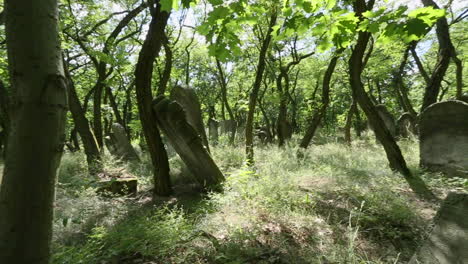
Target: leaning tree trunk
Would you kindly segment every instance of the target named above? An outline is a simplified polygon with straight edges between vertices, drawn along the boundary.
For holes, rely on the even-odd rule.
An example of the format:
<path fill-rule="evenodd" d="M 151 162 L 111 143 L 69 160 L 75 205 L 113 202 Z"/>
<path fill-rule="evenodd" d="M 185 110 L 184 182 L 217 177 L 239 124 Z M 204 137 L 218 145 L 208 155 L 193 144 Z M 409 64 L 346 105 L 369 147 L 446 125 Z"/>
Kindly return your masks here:
<path fill-rule="evenodd" d="M 94 135 L 89 123 L 88 119 L 86 118 L 84 109 L 82 107 L 77 94 L 76 89 L 66 66 L 64 70 L 68 83 L 68 98 L 70 111 L 77 131 L 80 134 L 81 140 L 83 143 L 84 151 L 87 159 L 88 171 L 92 176 L 102 171 L 101 155 L 99 146 Z"/>
<path fill-rule="evenodd" d="M 158 1 L 155 7 L 150 6 L 152 17 L 147 35 L 140 52 L 135 72 L 135 80 L 137 100 L 140 118 L 144 135 L 153 166 L 154 184 L 154 188 L 153 192 L 155 196 L 167 196 L 171 194 L 172 190 L 170 181 L 168 157 L 156 121 L 155 115 L 152 109 L 152 97 L 153 99 L 151 84 L 152 82 L 153 64 L 161 49 L 165 36 L 165 29 L 170 13 L 161 10 L 161 6 Z"/>
<path fill-rule="evenodd" d="M 246 159 L 249 164 L 254 164 L 253 134 L 253 128 L 255 109 L 264 71 L 266 66 L 266 54 L 268 50 L 272 37 L 273 28 L 276 24 L 277 16 L 276 12 L 271 15 L 268 29 L 262 44 L 259 56 L 255 80 L 249 98 L 249 108 L 246 125 L 245 131 L 246 149 Z"/>
<path fill-rule="evenodd" d="M 221 88 L 221 93 L 223 106 L 225 107 L 228 113 L 230 121 L 231 120 L 235 120 L 235 117 L 229 103 L 227 96 L 227 86 L 226 77 L 222 68 L 221 62 L 217 57 L 216 60 L 216 64 L 219 75 L 219 80 Z M 236 126 L 231 126 L 231 131 L 229 141 L 230 144 L 234 144 L 235 137 L 236 131 Z M 225 116 L 223 113 L 223 117 Z"/>
<path fill-rule="evenodd" d="M 326 113 L 330 100 L 330 82 L 338 60 L 339 56 L 344 49 L 339 49 L 336 54 L 331 60 L 324 75 L 322 85 L 322 92 L 321 105 L 319 109 L 314 114 L 303 138 L 301 141 L 300 146 L 302 148 L 307 148 L 312 140 L 314 136 L 317 129 Z"/>
<path fill-rule="evenodd" d="M 352 51 L 349 61 L 349 66 L 350 82 L 353 93 L 360 107 L 366 115 L 371 125 L 374 129 L 375 134 L 377 138 L 383 146 L 388 158 L 390 167 L 392 170 L 397 171 L 402 174 L 412 189 L 418 194 L 427 198 L 433 198 L 433 195 L 419 176 L 412 175 L 406 164 L 405 160 L 398 145 L 376 110 L 365 90 L 361 78 L 361 74 L 364 68 L 363 59 L 367 44 L 371 35 L 369 32 L 361 32 L 358 33 L 357 42 Z M 358 0 L 353 4 L 354 10 L 361 20 L 363 19 L 362 13 L 368 10 L 372 9 L 372 4 L 368 5 L 366 4 L 365 0 Z"/>
<path fill-rule="evenodd" d="M 53 215 L 53 206 L 56 176 L 62 153 L 65 139 L 64 131 L 67 108 L 67 91 L 61 56 L 60 40 L 58 32 L 58 9 L 56 0 L 5 0 L 7 46 L 9 67 L 13 99 L 15 103 L 11 110 L 11 123 L 5 166 L 0 195 L 0 263 L 45 264 L 49 262 Z"/>
<path fill-rule="evenodd" d="M 438 39 L 439 45 L 438 61 L 435 66 L 432 74 L 426 87 L 420 113 L 430 105 L 437 102 L 437 98 L 439 94 L 441 86 L 441 83 L 449 66 L 450 60 L 452 57 L 456 57 L 455 49 L 451 41 L 450 37 L 449 26 L 446 17 L 440 17 L 436 23 L 436 34 Z M 422 0 L 422 3 L 427 7 L 431 6 L 436 9 L 440 9 L 435 2 L 431 0 Z"/>

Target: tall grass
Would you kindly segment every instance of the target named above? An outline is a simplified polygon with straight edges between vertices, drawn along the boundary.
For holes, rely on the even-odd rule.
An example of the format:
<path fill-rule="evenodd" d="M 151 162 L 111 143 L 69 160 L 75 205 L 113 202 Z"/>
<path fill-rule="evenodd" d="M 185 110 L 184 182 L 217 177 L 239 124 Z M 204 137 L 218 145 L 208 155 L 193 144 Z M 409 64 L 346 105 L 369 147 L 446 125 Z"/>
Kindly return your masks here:
<path fill-rule="evenodd" d="M 406 263 L 425 233 L 425 229 L 437 209 L 437 205 L 421 201 L 413 194 L 401 176 L 388 169 L 388 162 L 382 148 L 368 134 L 364 140 L 356 140 L 350 148 L 332 138 L 321 138 L 298 158 L 294 141 L 283 149 L 273 145 L 257 146 L 255 167 L 245 167 L 243 146 L 231 146 L 223 141 L 212 149 L 213 158 L 227 177 L 223 192 L 198 195 L 177 194 L 173 197 L 152 205 L 142 205 L 151 187 L 151 166 L 147 157 L 139 164 L 122 165 L 109 159 L 106 166 L 110 169 L 120 166 L 139 178 L 143 192 L 135 198 L 103 198 L 96 195 L 83 167 L 84 157 L 74 154 L 66 155 L 63 160 L 58 189 L 54 241 L 54 263 L 129 263 L 149 261 L 162 263 Z M 441 197 L 450 189 L 467 190 L 465 183 L 442 180 L 440 175 L 426 174 L 418 169 L 418 149 L 416 140 L 408 140 L 399 142 L 412 172 L 424 177 Z M 184 185 L 191 182 L 190 173 L 176 155 L 171 158 L 171 171 L 177 185 Z"/>

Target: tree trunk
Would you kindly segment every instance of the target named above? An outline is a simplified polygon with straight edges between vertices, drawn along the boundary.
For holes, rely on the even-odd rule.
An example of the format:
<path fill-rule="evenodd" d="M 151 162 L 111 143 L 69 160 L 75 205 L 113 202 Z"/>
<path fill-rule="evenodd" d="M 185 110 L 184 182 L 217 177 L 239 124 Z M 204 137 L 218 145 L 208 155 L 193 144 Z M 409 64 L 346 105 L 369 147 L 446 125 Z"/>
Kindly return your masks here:
<path fill-rule="evenodd" d="M 326 111 L 330 101 L 330 82 L 337 63 L 339 57 L 343 50 L 344 49 L 339 49 L 336 54 L 331 60 L 328 66 L 323 78 L 322 89 L 322 99 L 321 106 L 318 111 L 315 112 L 312 118 L 309 126 L 306 131 L 305 135 L 301 141 L 300 146 L 302 148 L 307 148 L 312 140 L 318 127 L 320 124 L 326 113 Z"/>
<path fill-rule="evenodd" d="M 88 172 L 92 175 L 102 171 L 101 155 L 99 146 L 95 138 L 92 130 L 86 117 L 85 112 L 81 106 L 73 81 L 68 70 L 66 66 L 64 66 L 65 75 L 67 79 L 68 89 L 68 96 L 69 108 L 77 131 L 80 135 L 81 139 L 83 143 L 84 151 L 86 155 L 88 168 Z"/>
<path fill-rule="evenodd" d="M 449 65 L 451 57 L 456 57 L 455 49 L 451 41 L 450 37 L 449 26 L 445 16 L 438 19 L 436 23 L 436 32 L 439 44 L 438 60 L 426 88 L 424 95 L 423 102 L 421 108 L 421 112 L 430 105 L 437 102 L 437 98 L 439 94 L 441 86 L 441 84 Z M 422 3 L 427 7 L 431 6 L 436 9 L 440 9 L 435 2 L 431 0 L 422 0 Z"/>
<path fill-rule="evenodd" d="M 417 117 L 417 113 L 414 109 L 409 98 L 408 91 L 407 87 L 405 86 L 403 78 L 404 76 L 404 68 L 407 63 L 410 50 L 411 50 L 411 46 L 409 46 L 405 51 L 399 67 L 397 72 L 394 75 L 394 84 L 396 87 L 396 89 L 401 101 L 402 107 L 404 111 L 409 113 L 415 118 Z"/>
<path fill-rule="evenodd" d="M 49 264 L 50 244 L 52 233 L 53 207 L 57 170 L 62 155 L 65 138 L 64 132 L 67 107 L 67 91 L 61 56 L 60 40 L 58 32 L 58 9 L 56 0 L 31 1 L 25 0 L 5 0 L 6 20 L 6 35 L 10 78 L 12 86 L 12 93 L 15 103 L 11 110 L 11 124 L 4 173 L 0 193 L 0 263 Z"/>
<path fill-rule="evenodd" d="M 366 115 L 370 123 L 374 129 L 375 134 L 377 138 L 383 146 L 388 158 L 390 167 L 392 170 L 397 171 L 402 174 L 413 190 L 419 195 L 428 198 L 433 198 L 434 196 L 419 176 L 412 175 L 406 164 L 405 160 L 398 145 L 376 110 L 370 99 L 365 91 L 361 78 L 361 74 L 363 70 L 363 58 L 367 44 L 370 38 L 370 33 L 361 31 L 358 34 L 357 42 L 352 51 L 349 61 L 350 84 L 356 99 L 359 105 Z M 373 4 L 366 5 L 365 0 L 358 0 L 353 3 L 354 10 L 361 20 L 363 20 L 362 13 L 368 10 L 372 9 Z"/>
<path fill-rule="evenodd" d="M 226 79 L 221 63 L 218 58 L 215 58 L 220 82 L 222 99 L 223 107 L 222 109 L 223 111 L 222 115 L 225 116 L 224 111 L 224 107 L 225 107 L 228 113 L 230 121 L 231 120 L 236 120 L 231 107 L 227 98 L 227 84 Z M 231 134 L 230 136 L 229 143 L 232 144 L 234 143 L 236 131 L 236 126 L 232 126 Z"/>
<path fill-rule="evenodd" d="M 351 105 L 350 107 L 347 114 L 346 121 L 344 129 L 344 135 L 345 141 L 348 146 L 351 146 L 352 139 L 351 137 L 352 119 L 354 115 L 357 111 L 357 100 L 353 98 L 352 99 Z"/>
<path fill-rule="evenodd" d="M 255 80 L 249 98 L 249 108 L 246 125 L 245 131 L 246 143 L 246 159 L 249 164 L 254 164 L 253 134 L 253 128 L 255 109 L 257 103 L 257 99 L 263 76 L 266 64 L 265 58 L 272 38 L 273 27 L 276 25 L 277 16 L 276 12 L 271 15 L 268 29 L 265 38 L 262 42 L 257 68 Z"/>
<path fill-rule="evenodd" d="M 170 181 L 168 157 L 162 141 L 159 129 L 157 125 L 155 115 L 152 109 L 152 101 L 153 97 L 151 88 L 152 76 L 154 66 L 153 64 L 160 51 L 163 44 L 165 33 L 165 29 L 170 13 L 161 10 L 161 6 L 158 1 L 155 7 L 150 6 L 152 18 L 146 38 L 139 54 L 135 72 L 135 80 L 137 100 L 140 118 L 144 135 L 151 158 L 153 166 L 154 182 L 155 186 L 153 192 L 155 196 L 167 196 L 172 193 L 172 189 Z"/>
<path fill-rule="evenodd" d="M 3 83 L 3 82 L 0 81 L 0 126 L 2 129 L 0 137 L 0 141 L 3 143 L 0 143 L 0 149 L 1 149 L 3 144 L 3 148 L 0 152 L 0 156 L 4 158 L 5 158 L 8 134 L 9 133 L 10 121 L 10 113 L 9 115 L 10 107 L 10 96 L 6 88 Z"/>

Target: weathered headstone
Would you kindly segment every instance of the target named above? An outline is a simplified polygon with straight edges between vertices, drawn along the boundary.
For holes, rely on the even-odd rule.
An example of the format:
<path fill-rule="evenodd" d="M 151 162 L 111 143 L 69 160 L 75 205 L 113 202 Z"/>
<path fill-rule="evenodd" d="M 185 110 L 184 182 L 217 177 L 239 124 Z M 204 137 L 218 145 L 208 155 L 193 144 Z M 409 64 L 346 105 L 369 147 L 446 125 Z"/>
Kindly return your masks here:
<path fill-rule="evenodd" d="M 393 137 L 396 135 L 396 124 L 395 119 L 393 116 L 387 109 L 384 105 L 376 105 L 375 108 L 379 115 L 383 121 L 385 125 Z M 371 125 L 369 124 L 372 130 L 373 129 Z"/>
<path fill-rule="evenodd" d="M 112 126 L 112 132 L 110 138 L 106 139 L 106 143 L 110 151 L 119 158 L 128 161 L 139 161 L 139 158 L 135 150 L 127 137 L 125 130 L 122 125 L 117 123 L 113 123 Z"/>
<path fill-rule="evenodd" d="M 223 134 L 231 133 L 232 131 L 237 129 L 237 124 L 235 120 L 221 120 L 219 126 L 220 124 L 220 133 Z"/>
<path fill-rule="evenodd" d="M 218 126 L 219 128 L 219 122 L 215 120 L 210 118 L 208 122 L 208 124 L 210 140 L 213 144 L 217 144 L 219 139 Z"/>
<path fill-rule="evenodd" d="M 200 136 L 202 140 L 203 144 L 209 152 L 209 145 L 203 122 L 201 111 L 201 106 L 199 102 L 198 98 L 194 90 L 189 88 L 184 88 L 180 86 L 176 86 L 172 89 L 170 98 L 180 104 L 185 111 L 186 117 L 187 122 L 191 125 Z"/>
<path fill-rule="evenodd" d="M 468 177 L 468 104 L 461 101 L 452 100 L 433 104 L 427 108 L 420 114 L 419 127 L 420 151 L 420 165 L 432 171 L 437 171 L 447 173 L 447 175 Z"/>
<path fill-rule="evenodd" d="M 432 231 L 427 239 L 413 257 L 409 263 L 412 264 L 422 263 L 427 264 L 468 264 L 468 193 L 450 193 L 444 201 L 441 207 L 434 218 L 434 225 Z"/>
<path fill-rule="evenodd" d="M 407 113 L 403 113 L 397 121 L 397 132 L 398 137 L 403 138 L 408 138 L 410 135 L 415 133 L 415 120 L 411 114 Z"/>
<path fill-rule="evenodd" d="M 135 195 L 137 192 L 137 186 L 138 182 L 136 178 L 118 178 L 116 179 L 110 179 L 102 180 L 98 183 L 100 187 L 98 187 L 97 192 L 98 193 L 106 196 L 107 195 Z"/>
<path fill-rule="evenodd" d="M 200 136 L 187 120 L 185 111 L 179 103 L 160 96 L 153 101 L 153 110 L 155 111 L 158 124 L 174 148 L 200 185 L 210 188 L 215 187 L 224 180 L 224 176 L 219 169 L 202 143 Z"/>

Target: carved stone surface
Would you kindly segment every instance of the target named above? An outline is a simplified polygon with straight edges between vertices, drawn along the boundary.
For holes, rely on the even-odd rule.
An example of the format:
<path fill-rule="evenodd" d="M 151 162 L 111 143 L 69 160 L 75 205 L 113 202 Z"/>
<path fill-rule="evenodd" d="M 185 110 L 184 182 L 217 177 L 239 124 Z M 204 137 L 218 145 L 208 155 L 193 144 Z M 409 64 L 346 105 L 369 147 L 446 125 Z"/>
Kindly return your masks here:
<path fill-rule="evenodd" d="M 106 138 L 106 144 L 111 153 L 116 156 L 126 161 L 139 161 L 139 158 L 135 150 L 128 139 L 123 126 L 115 122 L 112 126 L 112 133 L 109 138 Z"/>
<path fill-rule="evenodd" d="M 412 115 L 408 113 L 403 113 L 397 121 L 397 133 L 398 137 L 403 138 L 408 138 L 411 134 L 415 134 L 415 121 Z"/>
<path fill-rule="evenodd" d="M 421 113 L 419 122 L 420 154 L 420 165 L 432 171 L 446 172 L 448 176 L 452 175 L 468 177 L 468 104 L 461 101 L 452 100 L 433 104 Z"/>
<path fill-rule="evenodd" d="M 153 101 L 153 106 L 159 126 L 190 171 L 201 185 L 209 188 L 217 186 L 225 178 L 203 145 L 200 136 L 192 126 L 186 120 L 186 114 L 181 105 L 162 96 L 160 96 Z"/>
<path fill-rule="evenodd" d="M 209 119 L 208 124 L 209 134 L 210 140 L 212 143 L 213 144 L 217 144 L 219 139 L 219 135 L 218 130 L 219 126 L 219 122 L 213 119 Z"/>
<path fill-rule="evenodd" d="M 428 238 L 422 245 L 413 257 L 409 263 L 412 264 L 422 263 L 427 264 L 468 264 L 468 194 L 464 193 L 450 193 L 444 201 L 435 218 L 433 229 Z"/>
<path fill-rule="evenodd" d="M 201 137 L 204 146 L 209 150 L 209 146 L 207 136 L 205 130 L 201 112 L 201 106 L 198 98 L 194 90 L 190 88 L 184 88 L 180 86 L 176 86 L 172 89 L 170 98 L 180 104 L 185 111 L 187 121 L 195 130 Z"/>

